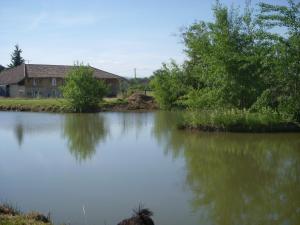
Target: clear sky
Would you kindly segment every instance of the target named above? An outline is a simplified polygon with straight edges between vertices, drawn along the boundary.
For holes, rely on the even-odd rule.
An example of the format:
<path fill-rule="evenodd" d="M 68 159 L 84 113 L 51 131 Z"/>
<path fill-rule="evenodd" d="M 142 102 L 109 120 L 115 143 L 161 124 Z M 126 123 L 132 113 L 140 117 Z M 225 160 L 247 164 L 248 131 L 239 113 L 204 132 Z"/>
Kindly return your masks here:
<path fill-rule="evenodd" d="M 212 20 L 211 7 L 215 0 L 95 0 L 0 0 L 0 64 L 7 65 L 10 61 L 10 55 L 17 42 L 23 51 L 23 57 L 31 63 L 40 64 L 72 64 L 76 61 L 84 62 L 101 69 L 128 77 L 133 77 L 133 69 L 137 68 L 138 77 L 150 76 L 152 72 L 160 67 L 162 62 L 167 62 L 172 58 L 181 63 L 184 58 L 183 47 L 178 36 L 180 28 L 188 25 L 197 20 Z M 243 6 L 245 0 L 221 0 L 221 2 L 229 6 L 233 4 Z M 285 3 L 285 0 L 265 0 L 265 2 L 278 4 Z M 254 6 L 259 0 L 252 0 Z"/>

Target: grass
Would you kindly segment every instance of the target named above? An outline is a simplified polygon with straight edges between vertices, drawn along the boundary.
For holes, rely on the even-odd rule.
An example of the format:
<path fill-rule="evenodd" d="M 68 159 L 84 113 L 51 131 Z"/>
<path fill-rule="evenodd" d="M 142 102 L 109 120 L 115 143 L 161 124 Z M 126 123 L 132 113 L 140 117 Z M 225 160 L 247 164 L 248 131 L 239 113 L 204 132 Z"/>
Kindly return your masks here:
<path fill-rule="evenodd" d="M 71 110 L 66 101 L 67 100 L 61 99 L 31 99 L 11 98 L 1 98 L 0 101 L 0 109 L 2 110 L 6 110 L 27 111 L 41 111 L 60 112 L 66 112 Z"/>
<path fill-rule="evenodd" d="M 273 111 L 269 110 L 265 110 L 262 112 L 251 112 L 247 110 L 229 109 L 220 109 L 218 110 L 188 111 L 184 115 L 182 121 L 179 125 L 180 128 L 196 129 L 200 130 L 209 131 L 222 131 L 245 132 L 270 132 L 293 131 L 300 131 L 300 126 L 296 123 L 287 117 L 283 115 Z"/>
<path fill-rule="evenodd" d="M 102 102 L 99 105 L 99 107 L 111 107 L 120 105 L 125 104 L 129 103 L 128 102 L 126 99 L 116 98 L 104 98 Z"/>
<path fill-rule="evenodd" d="M 50 223 L 43 223 L 45 222 L 34 220 L 36 219 L 29 218 L 25 215 L 14 215 L 16 216 L 8 215 L 0 215 L 0 225 L 50 225 Z"/>
<path fill-rule="evenodd" d="M 72 108 L 65 99 L 53 99 L 49 98 L 41 99 L 36 99 L 14 98 L 0 98 L 0 111 L 23 111 L 44 112 L 73 112 Z M 96 110 L 96 111 L 101 109 L 104 108 L 109 108 L 127 103 L 127 101 L 122 99 L 116 98 L 105 98 L 101 103 L 100 101 L 99 106 Z"/>
<path fill-rule="evenodd" d="M 50 216 L 47 217 L 42 214 L 36 212 L 32 212 L 27 214 L 23 214 L 18 208 L 11 205 L 12 204 L 5 203 L 4 204 L 0 204 L 0 225 L 51 225 L 50 220 Z"/>

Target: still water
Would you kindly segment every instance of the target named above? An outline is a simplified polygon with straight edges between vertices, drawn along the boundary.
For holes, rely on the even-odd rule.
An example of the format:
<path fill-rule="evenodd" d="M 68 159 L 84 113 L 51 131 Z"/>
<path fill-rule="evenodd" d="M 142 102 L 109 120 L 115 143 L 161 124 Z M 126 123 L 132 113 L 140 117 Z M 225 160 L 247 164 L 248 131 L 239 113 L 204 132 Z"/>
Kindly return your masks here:
<path fill-rule="evenodd" d="M 154 220 L 156 224 L 167 225 L 232 225 L 255 224 L 273 224 L 296 225 L 300 223 L 300 134 L 242 134 L 208 133 L 181 131 L 175 129 L 177 114 L 168 112 L 140 113 L 60 114 L 0 112 L 0 201 L 12 203 L 24 211 L 36 210 L 45 213 L 51 212 L 52 218 L 56 224 L 65 223 L 76 225 L 98 225 L 102 224 L 113 225 L 131 215 L 132 209 L 142 203 L 154 211 Z"/>

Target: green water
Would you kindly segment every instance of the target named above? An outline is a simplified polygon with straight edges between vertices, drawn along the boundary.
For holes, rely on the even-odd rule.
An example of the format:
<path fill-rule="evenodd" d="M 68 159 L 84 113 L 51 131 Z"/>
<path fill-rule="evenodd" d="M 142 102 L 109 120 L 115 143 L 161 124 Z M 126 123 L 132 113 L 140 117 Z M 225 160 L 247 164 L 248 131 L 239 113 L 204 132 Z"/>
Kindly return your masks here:
<path fill-rule="evenodd" d="M 35 113 L 0 112 L 0 201 L 7 201 L 15 204 L 24 211 L 35 210 L 46 213 L 50 211 L 55 224 L 66 223 L 78 225 L 92 225 L 103 224 L 112 225 L 131 215 L 131 209 L 142 203 L 154 211 L 154 220 L 156 224 L 169 225 L 186 225 L 201 224 L 214 225 L 273 224 L 298 225 L 300 220 L 300 134 L 252 134 L 208 133 L 181 131 L 176 129 L 177 114 L 168 112 L 144 113 L 57 114 Z"/>

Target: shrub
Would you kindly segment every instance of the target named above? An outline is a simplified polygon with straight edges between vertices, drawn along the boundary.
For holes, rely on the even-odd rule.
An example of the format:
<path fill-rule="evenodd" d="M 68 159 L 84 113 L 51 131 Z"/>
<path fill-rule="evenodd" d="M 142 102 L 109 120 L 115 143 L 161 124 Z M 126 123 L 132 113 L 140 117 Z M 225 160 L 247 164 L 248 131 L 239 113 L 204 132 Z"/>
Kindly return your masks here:
<path fill-rule="evenodd" d="M 286 127 L 292 124 L 291 120 L 283 114 L 281 114 L 269 108 L 265 108 L 258 112 L 250 112 L 249 110 L 229 109 L 207 110 L 194 110 L 186 112 L 183 120 L 184 122 L 180 126 L 192 128 L 200 128 L 205 130 L 242 131 L 269 131 L 290 128 Z"/>
<path fill-rule="evenodd" d="M 107 87 L 104 82 L 93 77 L 93 70 L 91 67 L 80 64 L 76 64 L 72 70 L 69 73 L 66 79 L 66 81 L 62 88 L 63 95 L 67 100 L 69 104 L 70 104 L 74 111 L 78 112 L 89 111 L 96 108 L 98 104 L 102 99 L 107 92 Z"/>
<path fill-rule="evenodd" d="M 185 95 L 187 91 L 183 79 L 183 73 L 182 68 L 178 66 L 174 61 L 169 65 L 163 64 L 162 68 L 154 72 L 154 77 L 151 81 L 150 85 L 154 90 L 154 95 L 161 108 L 166 109 L 170 109 L 177 106 L 177 101 L 181 97 Z"/>

